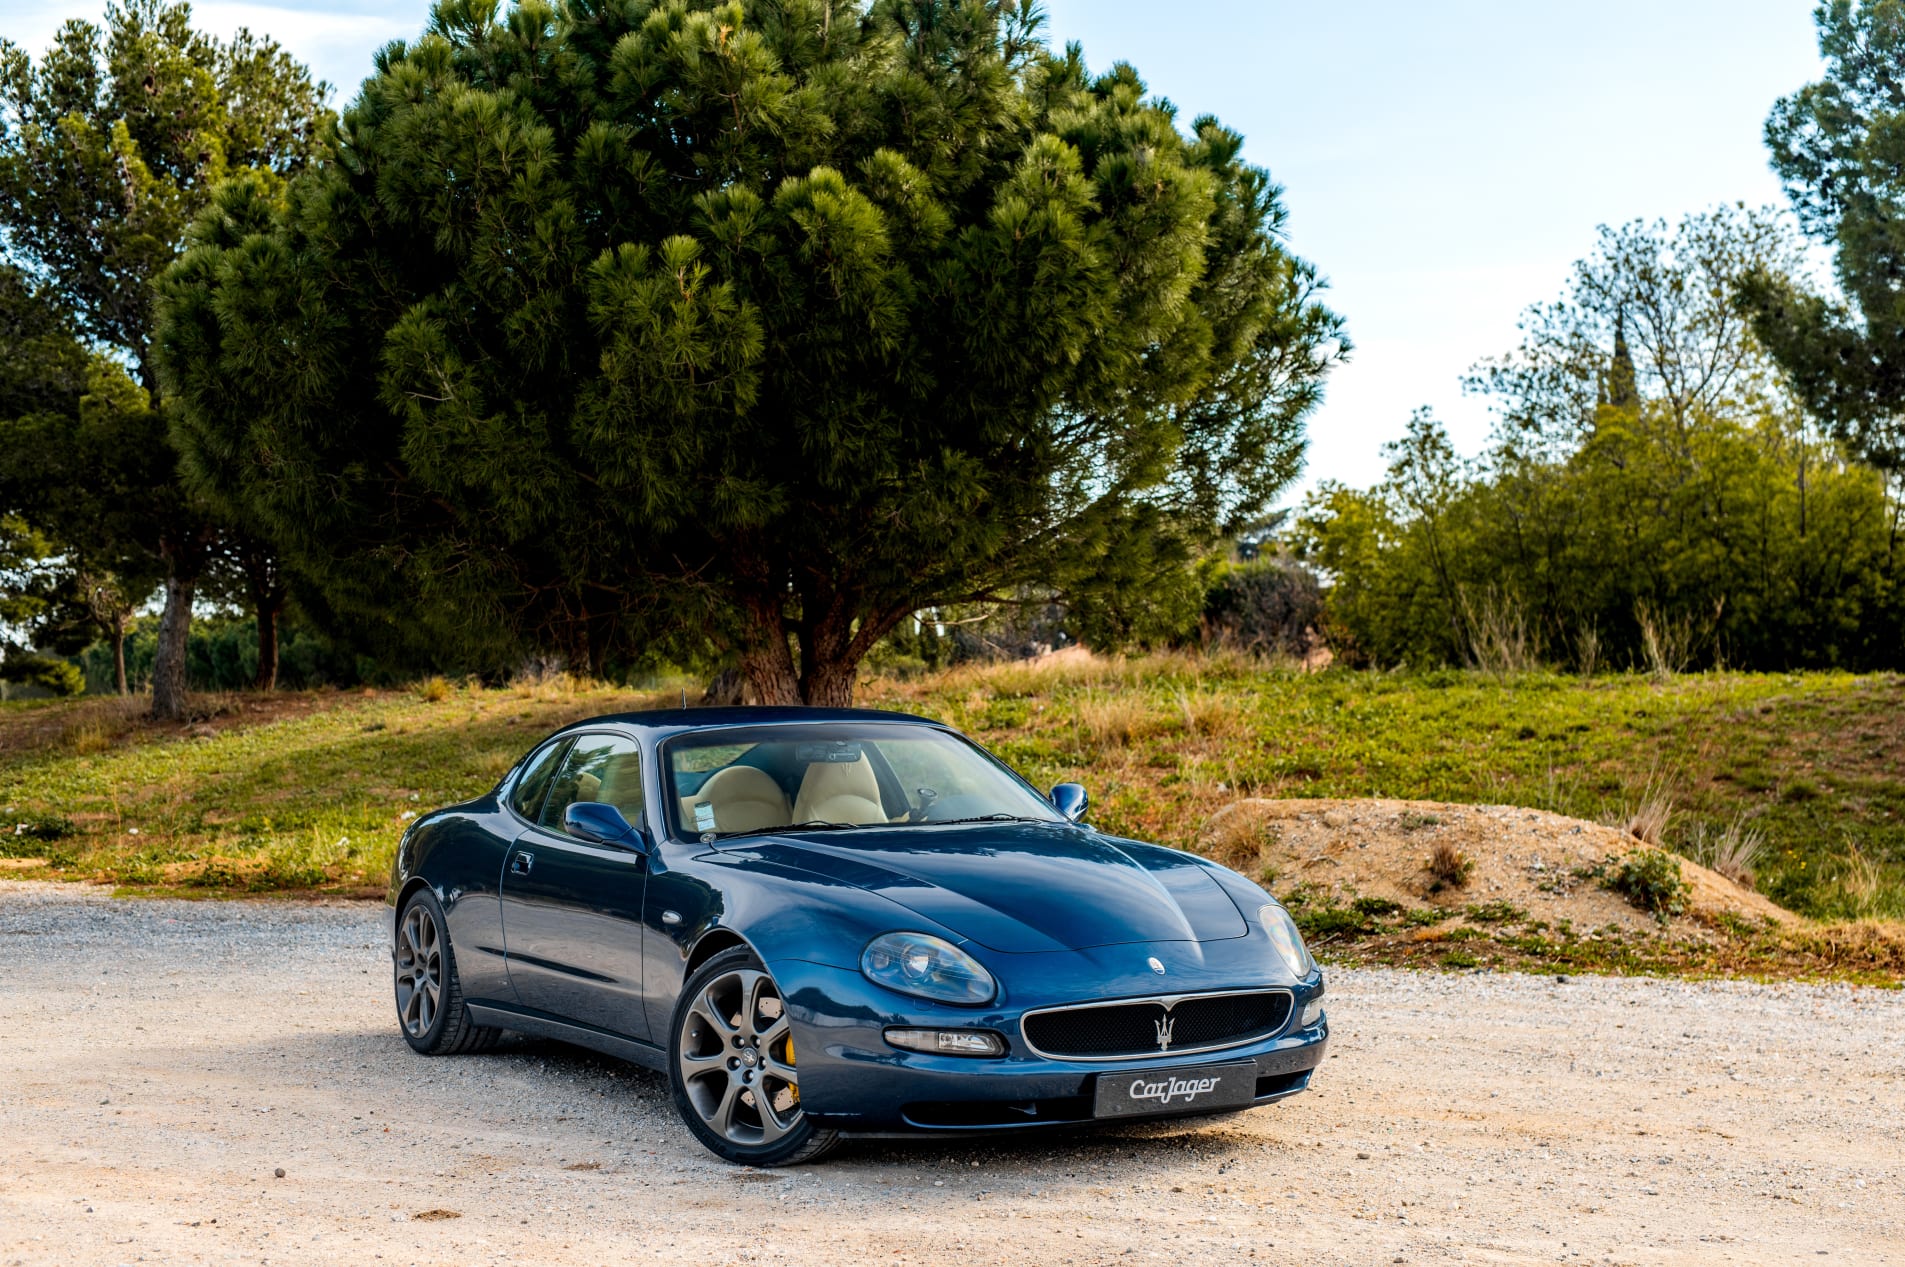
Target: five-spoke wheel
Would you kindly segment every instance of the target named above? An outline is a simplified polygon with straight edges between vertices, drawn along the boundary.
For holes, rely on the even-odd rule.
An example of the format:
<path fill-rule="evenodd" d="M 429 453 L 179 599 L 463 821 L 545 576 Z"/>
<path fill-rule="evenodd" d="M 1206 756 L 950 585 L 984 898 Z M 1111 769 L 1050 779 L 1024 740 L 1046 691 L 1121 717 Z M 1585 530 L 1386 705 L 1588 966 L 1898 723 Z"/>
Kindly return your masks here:
<path fill-rule="evenodd" d="M 690 977 L 684 988 L 675 1019 L 671 1076 L 677 1107 L 691 1129 L 712 1149 L 728 1159 L 759 1165 L 777 1165 L 809 1160 L 833 1144 L 835 1132 L 817 1128 L 801 1108 L 797 1056 L 785 1004 L 772 978 L 748 950 L 741 947 L 716 956 Z"/>
<path fill-rule="evenodd" d="M 398 915 L 392 951 L 396 1010 L 403 1035 L 413 1049 L 424 1054 L 445 1054 L 481 1051 L 493 1046 L 501 1031 L 476 1025 L 465 1007 L 443 908 L 433 892 L 426 888 L 413 893 Z"/>
<path fill-rule="evenodd" d="M 422 1040 L 433 1028 L 440 1005 L 443 943 L 438 923 L 428 905 L 414 901 L 403 916 L 398 929 L 395 957 L 396 1001 L 400 1020 L 407 1037 Z"/>

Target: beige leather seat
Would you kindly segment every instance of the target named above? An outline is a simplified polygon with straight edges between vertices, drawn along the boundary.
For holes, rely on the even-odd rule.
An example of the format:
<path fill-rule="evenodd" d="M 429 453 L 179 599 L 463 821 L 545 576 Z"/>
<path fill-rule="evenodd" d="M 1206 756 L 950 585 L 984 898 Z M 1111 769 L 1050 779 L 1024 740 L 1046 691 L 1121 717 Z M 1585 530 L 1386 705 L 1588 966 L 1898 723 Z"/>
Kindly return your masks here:
<path fill-rule="evenodd" d="M 814 820 L 862 825 L 888 823 L 890 819 L 882 804 L 877 779 L 866 756 L 862 754 L 854 763 L 814 762 L 808 766 L 793 807 L 793 819 L 796 823 Z"/>
<path fill-rule="evenodd" d="M 696 815 L 696 805 L 705 804 L 713 812 L 714 830 L 725 832 L 764 830 L 788 825 L 793 819 L 786 797 L 778 783 L 762 770 L 749 766 L 729 766 L 713 774 L 696 795 L 681 798 L 682 824 L 689 831 L 705 830 Z"/>
<path fill-rule="evenodd" d="M 599 783 L 592 795 L 580 798 L 597 801 L 615 806 L 632 824 L 639 823 L 644 801 L 642 788 L 639 753 L 628 752 L 608 756 L 600 770 Z"/>

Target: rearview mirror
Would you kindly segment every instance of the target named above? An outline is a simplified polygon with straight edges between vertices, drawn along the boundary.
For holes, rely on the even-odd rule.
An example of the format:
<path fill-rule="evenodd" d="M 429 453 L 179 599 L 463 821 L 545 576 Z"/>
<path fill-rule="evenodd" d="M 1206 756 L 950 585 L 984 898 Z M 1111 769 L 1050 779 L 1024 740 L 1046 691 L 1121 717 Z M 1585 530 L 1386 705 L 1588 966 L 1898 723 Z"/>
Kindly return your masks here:
<path fill-rule="evenodd" d="M 563 823 L 565 830 L 571 834 L 588 841 L 625 847 L 639 852 L 644 850 L 644 842 L 640 832 L 629 823 L 621 811 L 615 806 L 600 802 L 579 801 L 570 804 L 564 812 Z"/>
<path fill-rule="evenodd" d="M 1076 783 L 1062 783 L 1053 787 L 1049 798 L 1054 807 L 1069 821 L 1078 822 L 1083 819 L 1089 808 L 1089 797 L 1085 787 Z"/>

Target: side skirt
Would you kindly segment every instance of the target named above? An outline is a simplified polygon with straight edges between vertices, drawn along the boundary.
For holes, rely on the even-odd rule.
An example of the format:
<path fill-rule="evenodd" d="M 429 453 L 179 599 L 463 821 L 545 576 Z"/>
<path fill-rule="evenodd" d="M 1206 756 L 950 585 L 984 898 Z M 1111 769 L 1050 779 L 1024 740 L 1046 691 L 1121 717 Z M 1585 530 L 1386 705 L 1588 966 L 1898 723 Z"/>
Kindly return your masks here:
<path fill-rule="evenodd" d="M 622 1059 L 659 1073 L 665 1073 L 667 1068 L 665 1055 L 661 1049 L 650 1044 L 610 1033 L 593 1027 L 560 1020 L 540 1014 L 492 1004 L 468 1003 L 467 1007 L 471 1017 L 478 1025 L 508 1030 L 569 1043 Z"/>

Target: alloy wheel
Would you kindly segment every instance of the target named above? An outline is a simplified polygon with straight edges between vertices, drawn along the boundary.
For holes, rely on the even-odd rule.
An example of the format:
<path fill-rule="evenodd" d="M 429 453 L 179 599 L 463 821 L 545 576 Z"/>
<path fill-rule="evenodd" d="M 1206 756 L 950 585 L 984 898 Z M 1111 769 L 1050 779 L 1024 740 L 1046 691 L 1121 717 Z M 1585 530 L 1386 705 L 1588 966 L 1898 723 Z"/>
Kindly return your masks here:
<path fill-rule="evenodd" d="M 399 927 L 395 961 L 397 1006 L 401 1022 L 410 1037 L 421 1040 L 429 1033 L 438 1015 L 442 986 L 442 937 L 434 914 L 420 901 L 409 907 Z"/>
<path fill-rule="evenodd" d="M 732 1143 L 754 1147 L 776 1143 L 798 1127 L 802 1118 L 790 1026 L 779 991 L 767 973 L 751 968 L 738 968 L 715 977 L 696 995 L 681 1026 L 676 1059 L 683 1087 L 692 1106 L 710 1129 Z"/>

